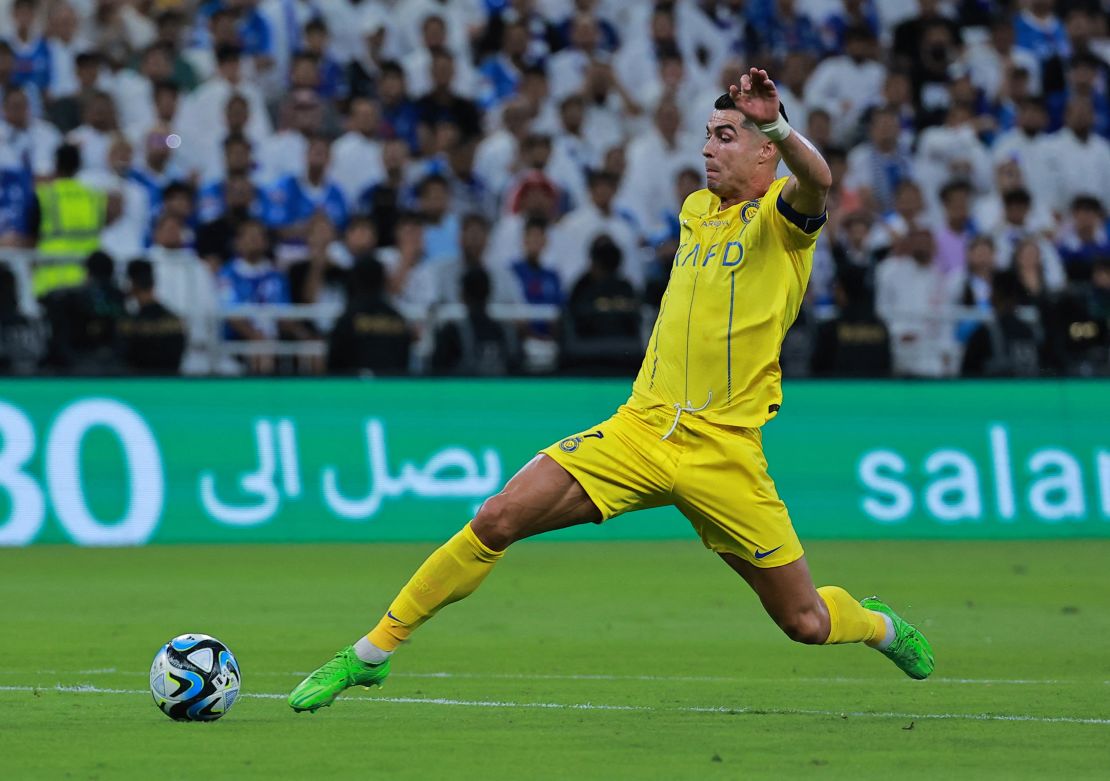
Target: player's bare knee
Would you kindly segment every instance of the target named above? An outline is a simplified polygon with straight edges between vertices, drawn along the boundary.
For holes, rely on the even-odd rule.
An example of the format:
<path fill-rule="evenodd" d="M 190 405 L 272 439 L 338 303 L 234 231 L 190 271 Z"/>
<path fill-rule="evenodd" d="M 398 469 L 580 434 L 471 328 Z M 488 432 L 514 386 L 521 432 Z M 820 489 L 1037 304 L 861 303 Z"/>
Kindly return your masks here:
<path fill-rule="evenodd" d="M 804 644 L 823 644 L 828 637 L 828 628 L 818 612 L 811 611 L 795 611 L 778 618 L 777 623 L 784 633 L 793 641 Z"/>
<path fill-rule="evenodd" d="M 499 493 L 484 502 L 471 523 L 471 527 L 480 540 L 488 547 L 494 550 L 504 550 L 520 538 L 520 515 L 518 510 L 514 508 L 514 502 L 503 493 Z"/>

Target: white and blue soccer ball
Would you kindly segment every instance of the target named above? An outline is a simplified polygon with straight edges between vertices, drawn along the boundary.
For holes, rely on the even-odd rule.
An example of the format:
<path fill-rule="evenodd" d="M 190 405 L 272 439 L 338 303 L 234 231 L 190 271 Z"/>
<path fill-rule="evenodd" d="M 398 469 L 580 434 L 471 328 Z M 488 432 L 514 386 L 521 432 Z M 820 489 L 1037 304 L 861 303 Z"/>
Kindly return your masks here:
<path fill-rule="evenodd" d="M 150 672 L 150 688 L 156 705 L 170 718 L 181 721 L 212 721 L 220 718 L 230 710 L 239 695 L 241 680 L 239 665 L 229 648 L 213 637 L 202 634 L 185 634 L 174 638 L 160 648 L 153 661 Z"/>

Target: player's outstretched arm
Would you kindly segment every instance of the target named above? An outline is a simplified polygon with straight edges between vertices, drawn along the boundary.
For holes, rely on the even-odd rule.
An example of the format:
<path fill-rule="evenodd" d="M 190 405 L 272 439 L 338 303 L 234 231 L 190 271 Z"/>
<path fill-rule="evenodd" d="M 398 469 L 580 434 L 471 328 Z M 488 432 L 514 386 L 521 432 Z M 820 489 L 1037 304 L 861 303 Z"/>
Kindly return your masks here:
<path fill-rule="evenodd" d="M 765 70 L 752 67 L 740 79 L 740 85 L 730 85 L 729 92 L 737 109 L 775 144 L 792 175 L 782 190 L 782 197 L 790 206 L 803 215 L 816 216 L 824 213 L 827 194 L 832 184 L 831 172 L 827 163 L 810 141 L 789 126 L 779 112 L 780 101 L 776 87 Z"/>

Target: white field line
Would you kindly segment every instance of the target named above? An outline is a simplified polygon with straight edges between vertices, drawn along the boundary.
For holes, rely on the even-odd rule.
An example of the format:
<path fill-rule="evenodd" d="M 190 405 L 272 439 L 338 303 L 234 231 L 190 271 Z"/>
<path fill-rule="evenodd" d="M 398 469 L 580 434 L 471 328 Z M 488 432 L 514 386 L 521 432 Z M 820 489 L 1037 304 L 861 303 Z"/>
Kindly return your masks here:
<path fill-rule="evenodd" d="M 498 680 L 547 680 L 590 681 L 693 682 L 741 684 L 791 682 L 860 685 L 901 682 L 896 679 L 855 678 L 851 677 L 805 677 L 753 678 L 714 676 L 680 676 L 584 674 L 479 673 L 468 672 L 396 672 L 391 675 L 396 678 Z M 928 684 L 989 685 L 1110 685 L 1110 680 L 1018 679 L 990 679 L 931 677 Z M 39 675 L 125 675 L 137 677 L 142 673 L 120 673 L 115 667 L 77 671 L 61 670 L 16 671 L 0 670 L 0 675 L 18 676 Z M 310 671 L 260 671 L 251 673 L 251 677 L 304 678 Z"/>
<path fill-rule="evenodd" d="M 602 711 L 712 713 L 737 715 L 817 716 L 821 717 L 899 719 L 906 720 L 955 720 L 1047 723 L 1110 726 L 1110 718 L 1073 717 L 1069 716 L 1042 716 L 1022 714 L 974 713 L 926 713 L 847 711 L 812 709 L 784 709 L 717 706 L 683 706 L 667 707 L 636 705 L 618 705 L 591 703 L 562 703 L 467 700 L 440 698 L 387 697 L 354 699 L 360 703 L 417 704 L 456 707 Z M 64 686 L 59 684 L 51 688 L 24 686 L 0 686 L 0 692 L 34 692 L 49 691 L 65 694 L 87 694 L 151 696 L 148 690 L 103 688 L 88 685 Z M 243 693 L 240 697 L 259 699 L 283 700 L 288 696 L 283 693 Z"/>

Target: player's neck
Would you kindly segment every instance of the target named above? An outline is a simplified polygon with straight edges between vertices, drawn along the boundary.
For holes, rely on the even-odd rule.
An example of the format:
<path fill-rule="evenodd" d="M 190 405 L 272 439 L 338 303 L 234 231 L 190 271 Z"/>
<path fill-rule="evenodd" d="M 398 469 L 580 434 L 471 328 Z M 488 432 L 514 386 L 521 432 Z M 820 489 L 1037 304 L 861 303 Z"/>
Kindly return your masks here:
<path fill-rule="evenodd" d="M 727 197 L 722 197 L 717 211 L 724 211 L 736 205 L 762 197 L 766 193 L 769 188 L 769 183 L 765 184 L 761 183 L 752 183 L 738 189 L 736 193 Z"/>

